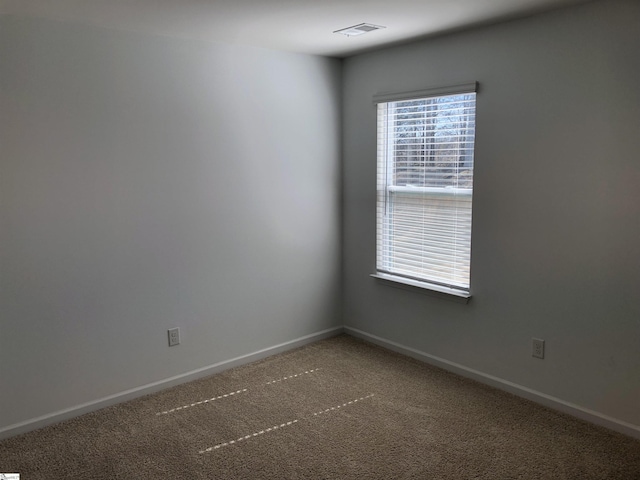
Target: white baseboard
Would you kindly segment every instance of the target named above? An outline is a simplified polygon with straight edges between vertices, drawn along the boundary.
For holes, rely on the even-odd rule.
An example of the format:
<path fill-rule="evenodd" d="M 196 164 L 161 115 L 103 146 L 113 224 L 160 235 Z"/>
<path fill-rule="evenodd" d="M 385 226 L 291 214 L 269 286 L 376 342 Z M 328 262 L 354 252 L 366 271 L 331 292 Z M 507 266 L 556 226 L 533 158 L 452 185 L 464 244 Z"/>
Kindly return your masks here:
<path fill-rule="evenodd" d="M 113 405 L 130 400 L 174 386 L 224 371 L 228 369 L 249 363 L 311 343 L 343 333 L 344 329 L 340 326 L 322 331 L 248 354 L 155 382 L 128 390 L 93 401 L 5 427 L 0 429 L 0 439 L 7 438 L 72 418 Z"/>
<path fill-rule="evenodd" d="M 597 425 L 640 439 L 640 426 L 636 425 L 593 411 L 523 386 L 461 365 L 382 338 L 357 329 L 344 326 L 344 332 L 353 336 L 432 365 L 504 391 Z"/>

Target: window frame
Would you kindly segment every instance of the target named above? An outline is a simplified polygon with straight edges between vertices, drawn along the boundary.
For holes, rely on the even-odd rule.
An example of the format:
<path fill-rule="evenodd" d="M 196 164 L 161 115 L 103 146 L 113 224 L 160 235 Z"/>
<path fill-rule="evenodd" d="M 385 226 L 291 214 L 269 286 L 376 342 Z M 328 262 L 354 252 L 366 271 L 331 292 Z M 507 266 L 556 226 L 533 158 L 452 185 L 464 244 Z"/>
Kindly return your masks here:
<path fill-rule="evenodd" d="M 387 243 L 382 244 L 385 232 L 380 232 L 380 215 L 381 201 L 387 203 L 391 189 L 395 191 L 410 190 L 417 187 L 407 187 L 397 186 L 387 178 L 384 183 L 385 190 L 381 200 L 380 185 L 377 186 L 376 205 L 376 270 L 372 277 L 382 280 L 384 284 L 406 289 L 415 290 L 445 298 L 449 297 L 456 298 L 466 303 L 471 296 L 471 273 L 469 269 L 468 282 L 465 286 L 445 284 L 427 276 L 414 276 L 403 273 L 400 274 L 381 268 L 381 249 L 389 248 Z M 468 82 L 460 84 L 423 90 L 397 93 L 387 93 L 375 95 L 372 101 L 376 107 L 380 104 L 405 101 L 420 100 L 429 98 L 467 94 L 477 94 L 478 88 L 478 82 Z M 390 141 L 384 144 L 387 151 L 386 160 L 382 160 L 379 152 L 376 164 L 377 176 L 377 182 L 380 182 L 380 161 L 395 163 L 396 159 L 393 143 Z M 473 206 L 472 198 L 473 194 L 473 186 L 469 189 L 459 188 L 455 194 L 470 196 L 469 216 L 471 214 Z M 442 194 L 447 193 L 444 187 L 420 187 L 426 193 L 432 190 L 436 194 Z M 472 158 L 475 153 L 475 126 L 477 101 L 474 97 L 474 128 Z M 470 270 L 471 254 L 471 223 L 469 229 L 468 257 Z M 377 117 L 376 122 L 377 129 L 376 141 L 380 143 L 380 121 Z M 474 165 L 472 165 L 472 177 Z M 450 193 L 454 193 L 451 189 Z"/>

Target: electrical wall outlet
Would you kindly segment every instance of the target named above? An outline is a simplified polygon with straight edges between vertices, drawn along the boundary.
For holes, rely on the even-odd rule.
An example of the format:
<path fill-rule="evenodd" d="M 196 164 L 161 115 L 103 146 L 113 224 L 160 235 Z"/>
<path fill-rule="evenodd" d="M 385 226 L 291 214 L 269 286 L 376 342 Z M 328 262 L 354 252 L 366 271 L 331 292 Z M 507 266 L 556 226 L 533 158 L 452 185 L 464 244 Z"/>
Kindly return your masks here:
<path fill-rule="evenodd" d="M 537 358 L 544 359 L 544 345 L 545 343 L 543 339 L 532 338 L 532 356 Z"/>
<path fill-rule="evenodd" d="M 168 343 L 170 347 L 173 346 L 180 344 L 180 333 L 179 328 L 173 328 L 168 330 Z"/>

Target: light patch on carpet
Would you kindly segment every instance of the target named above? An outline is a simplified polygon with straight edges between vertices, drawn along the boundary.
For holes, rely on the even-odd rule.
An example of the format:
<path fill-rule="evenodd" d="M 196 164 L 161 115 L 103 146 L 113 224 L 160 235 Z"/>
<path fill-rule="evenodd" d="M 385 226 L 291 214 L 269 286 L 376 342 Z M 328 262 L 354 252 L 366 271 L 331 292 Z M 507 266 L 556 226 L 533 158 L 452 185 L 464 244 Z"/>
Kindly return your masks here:
<path fill-rule="evenodd" d="M 372 397 L 375 395 L 371 394 L 364 397 L 359 398 L 345 403 L 341 405 L 336 406 L 317 412 L 313 413 L 313 416 L 315 416 L 337 410 L 348 406 Z"/>
<path fill-rule="evenodd" d="M 200 451 L 198 452 L 201 454 L 209 453 L 209 452 L 247 440 L 251 438 L 266 434 L 266 433 L 278 430 L 285 427 L 290 426 L 298 422 L 298 419 L 270 427 L 266 429 L 255 432 L 251 434 L 240 437 L 238 439 L 218 444 Z"/>
<path fill-rule="evenodd" d="M 215 445 L 199 451 L 200 454 L 209 453 L 222 448 L 268 433 L 294 424 L 300 421 L 296 419 L 294 420 L 261 430 L 248 435 L 242 436 L 237 439 Z M 372 397 L 375 395 L 370 393 L 369 395 L 355 399 L 333 407 L 314 413 L 313 416 L 315 416 L 333 411 L 352 405 Z"/>
<path fill-rule="evenodd" d="M 308 370 L 302 373 L 297 374 L 285 377 L 275 380 L 267 382 L 266 385 L 268 385 L 280 382 L 298 377 L 316 372 L 321 369 L 319 368 L 315 368 L 317 369 Z"/>
<path fill-rule="evenodd" d="M 218 400 L 242 393 L 246 392 L 249 389 L 245 388 L 237 391 L 203 400 L 171 409 L 156 413 L 157 416 L 170 414 L 176 412 L 193 407 L 209 403 Z M 321 368 L 315 368 L 303 372 L 267 382 L 266 385 L 269 385 L 310 374 L 317 372 Z"/>
<path fill-rule="evenodd" d="M 168 410 L 156 413 L 156 415 L 164 415 L 183 410 L 189 408 L 204 404 L 225 398 L 231 397 L 238 394 L 246 392 L 248 389 L 247 388 L 232 392 L 207 399 L 189 404 L 178 407 Z"/>

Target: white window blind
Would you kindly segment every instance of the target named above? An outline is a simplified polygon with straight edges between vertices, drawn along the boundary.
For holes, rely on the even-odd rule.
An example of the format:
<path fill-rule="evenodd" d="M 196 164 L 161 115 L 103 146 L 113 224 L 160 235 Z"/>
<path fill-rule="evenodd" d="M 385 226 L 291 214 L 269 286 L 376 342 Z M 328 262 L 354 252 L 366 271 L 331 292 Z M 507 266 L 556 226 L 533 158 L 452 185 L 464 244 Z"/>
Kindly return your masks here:
<path fill-rule="evenodd" d="M 476 83 L 454 87 L 399 95 L 382 95 L 374 99 L 378 109 L 377 132 L 378 143 L 377 158 L 377 273 L 407 281 L 469 293 L 470 269 Z"/>

